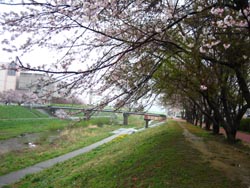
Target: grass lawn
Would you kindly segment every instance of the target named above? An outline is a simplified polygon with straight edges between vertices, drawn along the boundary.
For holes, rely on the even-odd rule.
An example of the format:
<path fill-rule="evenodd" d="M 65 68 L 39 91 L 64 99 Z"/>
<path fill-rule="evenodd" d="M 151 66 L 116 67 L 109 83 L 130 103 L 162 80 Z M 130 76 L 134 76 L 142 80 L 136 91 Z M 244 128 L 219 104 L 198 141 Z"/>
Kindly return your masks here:
<path fill-rule="evenodd" d="M 0 105 L 0 120 L 3 119 L 8 119 L 25 118 L 44 118 L 49 116 L 47 115 L 42 113 L 34 109 L 30 109 L 20 106 L 14 106 L 4 105 Z"/>
<path fill-rule="evenodd" d="M 182 134 L 183 130 L 178 126 L 176 122 L 169 122 L 166 126 L 162 126 L 146 130 L 142 132 L 127 136 L 126 135 L 119 137 L 113 141 L 98 148 L 86 154 L 79 156 L 34 175 L 28 175 L 21 181 L 16 184 L 6 187 L 20 187 L 27 188 L 34 187 L 38 188 L 51 187 L 65 187 L 108 188 L 116 187 L 123 188 L 131 187 L 152 188 L 161 188 L 165 187 L 178 188 L 227 188 L 244 187 L 238 182 L 229 180 L 220 172 L 212 168 L 209 163 L 203 160 L 200 153 L 187 142 Z"/>

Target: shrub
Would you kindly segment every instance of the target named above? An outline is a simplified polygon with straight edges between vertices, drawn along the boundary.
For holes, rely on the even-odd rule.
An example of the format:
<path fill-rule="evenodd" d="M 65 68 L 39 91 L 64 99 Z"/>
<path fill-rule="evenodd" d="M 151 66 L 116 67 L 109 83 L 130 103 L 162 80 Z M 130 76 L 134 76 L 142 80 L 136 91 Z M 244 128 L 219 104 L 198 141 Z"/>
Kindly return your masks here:
<path fill-rule="evenodd" d="M 98 127 L 102 127 L 104 125 L 109 125 L 110 123 L 110 118 L 94 118 L 90 120 L 90 124 L 94 124 L 98 126 Z"/>
<path fill-rule="evenodd" d="M 250 132 L 250 118 L 245 118 L 247 119 L 243 119 L 241 120 L 239 130 L 242 131 Z"/>

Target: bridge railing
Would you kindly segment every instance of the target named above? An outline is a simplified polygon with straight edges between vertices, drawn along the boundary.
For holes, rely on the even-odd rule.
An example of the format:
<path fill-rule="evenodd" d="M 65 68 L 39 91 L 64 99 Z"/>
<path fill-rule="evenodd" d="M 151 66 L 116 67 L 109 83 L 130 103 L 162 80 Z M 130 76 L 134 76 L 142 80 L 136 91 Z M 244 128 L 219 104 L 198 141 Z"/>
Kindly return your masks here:
<path fill-rule="evenodd" d="M 99 110 L 101 109 L 86 108 L 76 107 L 60 106 L 56 106 L 38 105 L 34 105 L 33 108 L 40 108 L 47 109 L 50 111 L 55 111 L 60 109 L 65 110 L 78 110 L 83 112 L 86 120 L 90 119 L 90 114 L 93 112 L 103 112 L 118 113 L 122 113 L 123 115 L 123 123 L 124 125 L 128 125 L 128 116 L 131 115 L 143 115 L 146 123 L 145 127 L 147 128 L 148 126 L 148 122 L 152 120 L 157 121 L 165 121 L 166 119 L 166 115 L 161 114 L 157 114 L 145 112 L 138 112 L 115 110 L 109 109 L 105 109 Z"/>

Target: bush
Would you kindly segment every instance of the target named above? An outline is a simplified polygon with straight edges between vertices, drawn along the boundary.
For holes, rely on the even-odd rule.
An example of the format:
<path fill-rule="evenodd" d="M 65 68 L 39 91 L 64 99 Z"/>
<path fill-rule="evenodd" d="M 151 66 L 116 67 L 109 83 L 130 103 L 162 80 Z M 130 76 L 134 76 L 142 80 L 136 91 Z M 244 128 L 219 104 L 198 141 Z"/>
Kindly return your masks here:
<path fill-rule="evenodd" d="M 95 125 L 99 126 L 97 127 L 102 127 L 104 125 L 109 125 L 110 123 L 110 118 L 94 118 L 90 120 L 89 119 L 89 123 Z"/>
<path fill-rule="evenodd" d="M 85 121 L 86 120 L 82 121 L 81 121 L 76 125 L 85 127 L 91 125 L 95 125 L 99 127 L 102 127 L 104 125 L 111 125 L 110 120 L 110 118 L 106 118 L 105 117 L 101 118 L 93 118 L 89 120 Z"/>
<path fill-rule="evenodd" d="M 241 120 L 239 130 L 241 131 L 250 132 L 250 118 L 245 118 L 247 119 L 243 119 Z"/>

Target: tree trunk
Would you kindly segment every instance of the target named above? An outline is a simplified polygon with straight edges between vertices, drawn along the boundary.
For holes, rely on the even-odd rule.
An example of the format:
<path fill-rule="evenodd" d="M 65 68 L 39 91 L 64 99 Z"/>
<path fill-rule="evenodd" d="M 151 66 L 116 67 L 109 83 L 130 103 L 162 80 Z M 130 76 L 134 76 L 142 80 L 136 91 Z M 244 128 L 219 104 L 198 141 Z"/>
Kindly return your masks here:
<path fill-rule="evenodd" d="M 242 94 L 244 98 L 248 105 L 249 108 L 250 106 L 250 93 L 249 88 L 247 84 L 246 80 L 243 75 L 239 67 L 234 67 L 235 72 L 237 77 L 237 80 L 242 92 Z"/>
<path fill-rule="evenodd" d="M 237 130 L 233 128 L 230 126 L 231 127 L 225 126 L 225 128 L 224 128 L 226 133 L 227 139 L 229 143 L 235 143 L 236 141 L 236 136 Z"/>
<path fill-rule="evenodd" d="M 213 119 L 214 117 L 213 125 L 213 134 L 219 134 L 220 128 L 220 122 L 219 118 L 217 114 L 214 114 L 214 115 Z"/>
<path fill-rule="evenodd" d="M 218 123 L 213 123 L 213 134 L 219 134 L 220 126 Z"/>
<path fill-rule="evenodd" d="M 203 117 L 203 116 L 201 112 L 200 111 L 199 120 L 199 125 L 202 129 Z"/>
<path fill-rule="evenodd" d="M 205 125 L 205 129 L 209 131 L 212 123 L 210 119 L 206 116 L 204 117 Z"/>
<path fill-rule="evenodd" d="M 199 125 L 198 124 L 198 119 L 196 115 L 195 120 L 195 126 Z"/>

